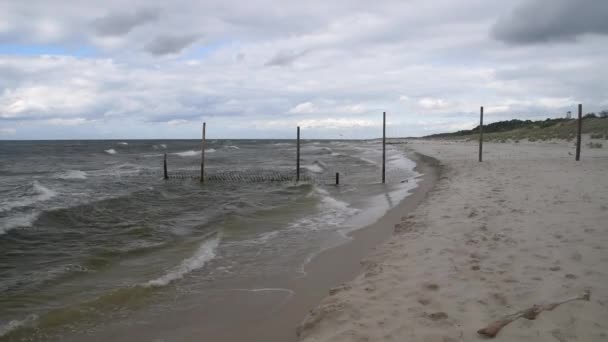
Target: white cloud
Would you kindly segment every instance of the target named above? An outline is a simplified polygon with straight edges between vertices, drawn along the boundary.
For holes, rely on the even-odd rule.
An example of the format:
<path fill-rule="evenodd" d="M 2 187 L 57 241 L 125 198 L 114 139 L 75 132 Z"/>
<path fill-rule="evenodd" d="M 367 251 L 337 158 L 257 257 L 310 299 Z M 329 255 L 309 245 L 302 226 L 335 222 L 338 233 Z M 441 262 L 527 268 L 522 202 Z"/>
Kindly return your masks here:
<path fill-rule="evenodd" d="M 312 113 L 316 111 L 316 109 L 313 103 L 309 102 L 303 102 L 290 109 L 288 112 L 294 114 L 303 114 Z"/>
<path fill-rule="evenodd" d="M 376 137 L 378 132 L 371 128 L 385 110 L 393 120 L 392 128 L 404 135 L 417 135 L 474 123 L 482 104 L 493 118 L 531 118 L 563 115 L 566 109 L 574 111 L 576 103 L 584 102 L 586 111 L 599 111 L 608 103 L 608 59 L 608 38 L 600 34 L 581 36 L 574 42 L 536 46 L 528 44 L 509 46 L 495 40 L 490 32 L 500 16 L 516 6 L 509 1 L 487 0 L 384 1 L 372 4 L 364 0 L 288 2 L 256 0 L 248 7 L 235 0 L 209 0 L 201 2 L 151 0 L 126 8 L 123 0 L 98 2 L 7 1 L 0 4 L 0 40 L 4 45 L 0 61 L 0 125 L 20 127 L 15 136 L 27 135 L 29 125 L 19 125 L 35 121 L 42 125 L 77 123 L 69 132 L 84 132 L 92 126 L 82 123 L 79 118 L 136 137 L 152 137 L 170 132 L 176 138 L 199 137 L 192 123 L 204 120 L 213 124 L 214 134 L 248 135 L 252 124 L 259 137 L 291 136 L 298 122 L 312 129 L 356 129 L 356 137 Z M 430 117 L 443 123 L 439 124 L 423 120 L 418 125 L 412 122 Z"/>
<path fill-rule="evenodd" d="M 426 109 L 432 110 L 437 109 L 443 109 L 449 106 L 446 100 L 440 98 L 426 97 L 425 97 L 418 100 L 418 104 L 421 108 Z"/>
<path fill-rule="evenodd" d="M 370 127 L 377 127 L 382 125 L 377 121 L 363 119 L 341 118 L 326 118 L 322 119 L 312 119 L 302 120 L 298 122 L 298 126 L 305 128 L 339 129 L 353 128 Z"/>
<path fill-rule="evenodd" d="M 90 121 L 84 118 L 54 118 L 52 119 L 47 120 L 48 124 L 59 126 L 78 126 L 90 122 Z"/>
<path fill-rule="evenodd" d="M 13 135 L 18 131 L 14 128 L 0 128 L 0 136 L 3 135 Z"/>

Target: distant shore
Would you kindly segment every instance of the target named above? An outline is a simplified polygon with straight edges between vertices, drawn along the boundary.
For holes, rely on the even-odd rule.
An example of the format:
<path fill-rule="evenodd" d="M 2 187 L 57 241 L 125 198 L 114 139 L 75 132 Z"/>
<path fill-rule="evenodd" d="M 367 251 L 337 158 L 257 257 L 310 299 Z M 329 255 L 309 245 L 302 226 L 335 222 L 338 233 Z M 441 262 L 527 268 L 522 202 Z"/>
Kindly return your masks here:
<path fill-rule="evenodd" d="M 471 341 L 482 340 L 476 331 L 502 316 L 539 304 L 570 297 L 591 290 L 591 300 L 572 302 L 540 314 L 536 320 L 520 319 L 505 327 L 494 340 L 501 341 L 594 341 L 607 339 L 608 329 L 604 317 L 608 317 L 608 219 L 608 152 L 604 149 L 583 149 L 581 162 L 574 161 L 572 144 L 568 142 L 485 144 L 484 163 L 477 163 L 476 143 L 418 140 L 407 144 L 412 150 L 437 159 L 444 166 L 441 178 L 425 202 L 412 213 L 405 213 L 393 236 L 366 257 L 364 272 L 329 295 L 301 323 L 299 330 L 302 341 Z"/>

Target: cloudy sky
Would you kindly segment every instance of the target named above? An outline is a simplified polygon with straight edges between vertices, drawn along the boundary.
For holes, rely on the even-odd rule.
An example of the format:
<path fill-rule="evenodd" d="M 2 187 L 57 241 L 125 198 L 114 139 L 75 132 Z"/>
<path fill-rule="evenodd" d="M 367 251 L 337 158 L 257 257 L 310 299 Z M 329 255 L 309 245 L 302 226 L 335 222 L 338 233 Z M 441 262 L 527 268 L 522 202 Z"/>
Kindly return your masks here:
<path fill-rule="evenodd" d="M 381 133 L 381 114 L 386 110 L 389 136 L 415 136 L 475 127 L 480 105 L 485 106 L 488 121 L 516 118 L 540 119 L 562 116 L 581 102 L 586 113 L 608 107 L 608 0 L 396 0 L 311 0 L 303 1 L 251 0 L 158 1 L 6 0 L 0 1 L 0 139 L 199 138 L 201 122 L 206 121 L 210 138 L 293 138 L 297 124 L 302 127 L 304 138 L 377 138 Z"/>

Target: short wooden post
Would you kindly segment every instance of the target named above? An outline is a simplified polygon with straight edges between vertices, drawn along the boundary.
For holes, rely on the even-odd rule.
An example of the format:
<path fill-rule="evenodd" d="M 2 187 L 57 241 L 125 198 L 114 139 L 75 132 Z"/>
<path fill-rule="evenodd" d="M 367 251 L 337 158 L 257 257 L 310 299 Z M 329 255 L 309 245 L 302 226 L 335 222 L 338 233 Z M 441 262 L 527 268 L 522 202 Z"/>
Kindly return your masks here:
<path fill-rule="evenodd" d="M 383 185 L 385 183 L 386 159 L 386 147 L 385 149 L 386 141 L 386 112 L 383 112 L 383 129 L 382 150 L 382 181 Z"/>
<path fill-rule="evenodd" d="M 479 132 L 480 130 L 479 137 L 479 162 L 482 162 L 483 139 L 483 118 L 484 108 L 482 105 L 480 108 L 480 119 Z"/>
<path fill-rule="evenodd" d="M 300 179 L 300 128 L 298 125 L 297 130 L 297 143 L 296 170 L 296 181 L 297 183 Z"/>
<path fill-rule="evenodd" d="M 339 176 L 339 172 L 336 172 L 335 184 L 338 185 L 339 185 L 339 178 L 340 180 Z"/>
<path fill-rule="evenodd" d="M 206 134 L 206 122 L 203 123 L 202 134 L 202 138 L 201 163 L 200 178 L 200 182 L 204 184 L 204 176 L 205 158 L 205 154 Z"/>
<path fill-rule="evenodd" d="M 164 178 L 166 181 L 169 177 L 168 178 L 167 161 L 167 155 L 165 152 L 164 157 L 164 165 L 163 163 L 164 171 Z"/>
<path fill-rule="evenodd" d="M 582 139 L 582 104 L 578 104 L 578 123 L 577 132 L 576 153 L 576 161 L 580 161 L 580 155 Z"/>

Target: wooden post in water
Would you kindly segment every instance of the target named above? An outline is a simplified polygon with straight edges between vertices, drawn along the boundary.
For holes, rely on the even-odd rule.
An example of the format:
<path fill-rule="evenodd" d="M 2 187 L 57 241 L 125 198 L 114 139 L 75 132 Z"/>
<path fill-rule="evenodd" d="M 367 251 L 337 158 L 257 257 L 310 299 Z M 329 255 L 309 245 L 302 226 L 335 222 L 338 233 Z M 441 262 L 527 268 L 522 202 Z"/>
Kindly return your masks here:
<path fill-rule="evenodd" d="M 167 155 L 168 154 L 164 153 L 164 165 L 163 163 L 164 171 L 164 178 L 166 181 L 169 177 L 168 178 L 167 161 Z"/>
<path fill-rule="evenodd" d="M 576 153 L 576 161 L 580 161 L 580 155 L 582 139 L 581 134 L 582 136 L 582 104 L 578 104 L 578 123 L 577 132 Z"/>
<path fill-rule="evenodd" d="M 479 162 L 482 162 L 482 158 L 483 142 L 483 117 L 484 109 L 482 105 L 480 108 L 480 123 L 479 128 L 480 132 L 479 139 Z"/>
<path fill-rule="evenodd" d="M 201 163 L 200 178 L 200 182 L 204 184 L 204 175 L 205 157 L 205 153 L 206 133 L 206 122 L 203 123 L 202 134 L 202 138 Z"/>
<path fill-rule="evenodd" d="M 336 178 L 335 182 L 337 182 L 334 184 L 339 185 L 339 178 L 340 180 L 339 176 L 339 172 L 336 172 Z"/>
<path fill-rule="evenodd" d="M 385 149 L 386 141 L 386 112 L 383 112 L 383 129 L 382 150 L 382 181 L 383 185 L 385 183 L 386 159 L 386 147 Z"/>
<path fill-rule="evenodd" d="M 296 170 L 296 182 L 298 182 L 300 178 L 300 128 L 298 125 L 297 130 L 297 143 Z"/>

